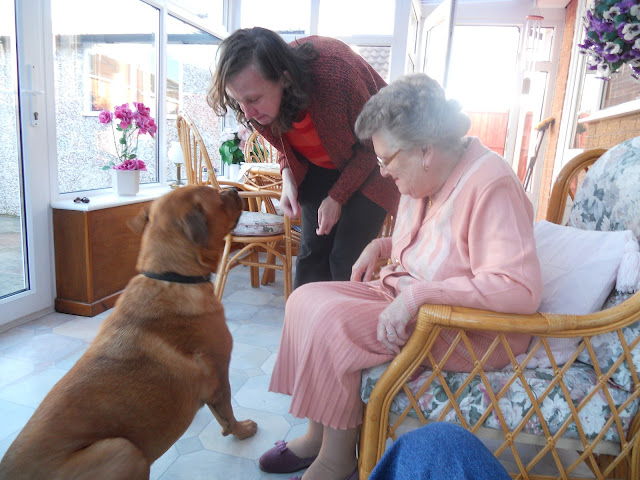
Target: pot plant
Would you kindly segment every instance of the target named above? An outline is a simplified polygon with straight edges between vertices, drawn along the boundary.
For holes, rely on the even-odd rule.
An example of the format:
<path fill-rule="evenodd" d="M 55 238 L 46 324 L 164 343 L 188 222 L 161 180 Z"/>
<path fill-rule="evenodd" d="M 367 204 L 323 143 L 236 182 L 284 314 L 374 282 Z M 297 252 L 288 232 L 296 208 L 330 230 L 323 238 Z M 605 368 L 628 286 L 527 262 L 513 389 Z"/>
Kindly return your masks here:
<path fill-rule="evenodd" d="M 139 136 L 148 134 L 154 139 L 157 132 L 157 126 L 154 119 L 150 115 L 150 109 L 141 102 L 133 102 L 136 111 L 130 109 L 128 103 L 115 107 L 114 112 L 103 110 L 99 115 L 100 124 L 111 125 L 116 153 L 115 160 L 110 161 L 108 165 L 103 166 L 102 170 L 113 170 L 114 189 L 118 195 L 130 196 L 139 193 L 140 171 L 147 171 L 146 164 L 141 160 L 137 158 Z"/>
<path fill-rule="evenodd" d="M 243 151 L 246 140 L 251 133 L 242 125 L 237 131 L 227 127 L 221 135 L 221 144 L 219 148 L 222 163 L 228 166 L 230 171 L 229 178 L 234 181 L 238 180 L 240 166 L 245 160 Z"/>

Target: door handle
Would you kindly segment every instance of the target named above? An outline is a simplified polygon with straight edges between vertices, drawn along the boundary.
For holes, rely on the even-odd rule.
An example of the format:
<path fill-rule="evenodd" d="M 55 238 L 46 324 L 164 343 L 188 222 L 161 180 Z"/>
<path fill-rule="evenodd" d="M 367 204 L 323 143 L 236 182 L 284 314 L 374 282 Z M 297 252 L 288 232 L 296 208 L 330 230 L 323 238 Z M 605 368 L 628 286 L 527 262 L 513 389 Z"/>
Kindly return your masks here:
<path fill-rule="evenodd" d="M 36 98 L 45 94 L 44 90 L 41 90 L 34 88 L 34 79 L 36 72 L 36 66 L 31 64 L 25 64 L 25 81 L 27 88 L 21 89 L 19 93 L 29 95 L 28 107 L 31 126 L 38 127 L 39 123 L 39 117 L 38 108 L 40 101 Z"/>

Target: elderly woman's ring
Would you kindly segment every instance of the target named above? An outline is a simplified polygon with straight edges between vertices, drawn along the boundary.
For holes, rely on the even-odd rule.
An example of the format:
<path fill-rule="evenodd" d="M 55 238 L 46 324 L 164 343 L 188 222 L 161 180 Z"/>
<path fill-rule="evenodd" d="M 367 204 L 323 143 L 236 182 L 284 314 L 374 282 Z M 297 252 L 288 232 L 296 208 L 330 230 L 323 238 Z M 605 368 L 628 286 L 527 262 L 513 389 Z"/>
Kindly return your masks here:
<path fill-rule="evenodd" d="M 392 332 L 387 331 L 387 336 L 392 336 L 396 335 L 396 333 L 392 331 Z"/>

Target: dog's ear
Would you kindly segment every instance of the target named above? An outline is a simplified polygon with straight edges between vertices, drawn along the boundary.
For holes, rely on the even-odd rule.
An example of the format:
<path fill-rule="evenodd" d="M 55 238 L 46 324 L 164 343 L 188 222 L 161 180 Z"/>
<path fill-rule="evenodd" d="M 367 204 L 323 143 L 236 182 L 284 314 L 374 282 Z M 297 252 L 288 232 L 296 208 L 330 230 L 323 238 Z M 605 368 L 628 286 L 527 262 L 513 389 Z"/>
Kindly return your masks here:
<path fill-rule="evenodd" d="M 192 240 L 196 244 L 202 246 L 206 246 L 209 240 L 209 234 L 206 216 L 198 204 L 193 209 L 186 213 L 183 219 L 183 229 L 188 238 Z"/>
<path fill-rule="evenodd" d="M 231 218 L 235 218 L 232 228 L 235 228 L 238 222 L 239 218 L 239 213 L 244 210 L 243 205 L 243 201 L 239 195 L 237 189 L 233 188 L 229 188 L 222 191 L 221 196 L 227 215 Z"/>
<path fill-rule="evenodd" d="M 149 218 L 149 211 L 148 207 L 146 208 L 142 208 L 138 214 L 127 222 L 128 227 L 135 233 L 141 235 L 148 222 Z"/>

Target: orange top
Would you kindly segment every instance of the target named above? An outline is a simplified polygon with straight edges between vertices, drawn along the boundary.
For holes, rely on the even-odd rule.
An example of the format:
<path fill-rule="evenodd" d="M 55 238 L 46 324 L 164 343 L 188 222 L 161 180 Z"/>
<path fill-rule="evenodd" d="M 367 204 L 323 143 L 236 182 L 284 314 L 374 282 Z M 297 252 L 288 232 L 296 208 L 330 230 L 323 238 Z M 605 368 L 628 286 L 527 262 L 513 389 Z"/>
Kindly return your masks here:
<path fill-rule="evenodd" d="M 321 142 L 319 136 L 308 112 L 304 112 L 304 117 L 301 121 L 292 123 L 292 128 L 284 134 L 285 138 L 289 142 L 293 149 L 305 157 L 311 162 L 321 167 L 329 169 L 336 169 L 335 165 L 330 158 Z"/>

